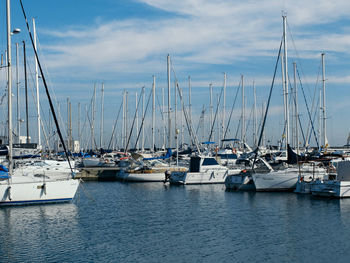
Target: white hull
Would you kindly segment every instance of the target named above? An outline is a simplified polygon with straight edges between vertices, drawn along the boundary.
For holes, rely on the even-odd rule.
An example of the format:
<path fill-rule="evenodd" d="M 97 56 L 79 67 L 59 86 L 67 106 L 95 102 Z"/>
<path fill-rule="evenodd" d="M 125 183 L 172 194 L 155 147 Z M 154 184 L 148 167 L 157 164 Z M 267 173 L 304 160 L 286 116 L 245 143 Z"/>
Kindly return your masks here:
<path fill-rule="evenodd" d="M 66 180 L 50 181 L 43 182 L 42 180 L 33 180 L 30 178 L 14 177 L 11 184 L 8 184 L 7 180 L 1 181 L 0 184 L 0 206 L 13 205 L 33 204 L 42 203 L 48 203 L 67 202 L 71 201 L 74 197 L 79 185 L 79 180 L 70 179 Z"/>
<path fill-rule="evenodd" d="M 123 181 L 136 182 L 164 182 L 165 178 L 165 174 L 164 172 L 146 173 L 129 173 L 121 170 L 117 173 L 116 178 Z"/>
<path fill-rule="evenodd" d="M 273 172 L 268 173 L 264 174 L 261 174 L 257 173 L 252 175 L 255 186 L 257 191 L 292 191 L 296 188 L 296 184 L 298 179 L 298 173 L 296 172 L 275 171 Z"/>
<path fill-rule="evenodd" d="M 252 174 L 255 186 L 257 191 L 291 191 L 295 190 L 299 175 L 299 173 L 306 178 L 312 177 L 317 178 L 322 178 L 326 176 L 326 173 L 324 169 L 318 168 L 308 167 L 304 167 L 299 170 L 299 169 L 295 167 L 293 168 L 289 168 L 282 170 L 274 171 L 267 173 L 258 173 Z"/>
<path fill-rule="evenodd" d="M 166 175 L 165 177 L 167 171 L 186 171 L 187 169 L 188 168 L 180 167 L 165 167 L 167 168 L 161 167 L 153 167 L 152 169 L 144 170 L 141 169 L 137 170 L 126 170 L 122 169 L 116 173 L 116 179 L 129 182 L 164 182 L 166 178 Z"/>
<path fill-rule="evenodd" d="M 207 184 L 220 183 L 224 183 L 229 171 L 226 169 L 223 169 L 219 170 L 208 170 L 204 172 L 172 172 L 170 178 L 170 183 L 173 184 Z"/>
<path fill-rule="evenodd" d="M 332 197 L 339 198 L 350 197 L 350 181 L 334 181 L 332 180 L 328 181 L 324 181 L 318 180 L 312 185 L 311 190 L 312 194 L 316 196 Z"/>

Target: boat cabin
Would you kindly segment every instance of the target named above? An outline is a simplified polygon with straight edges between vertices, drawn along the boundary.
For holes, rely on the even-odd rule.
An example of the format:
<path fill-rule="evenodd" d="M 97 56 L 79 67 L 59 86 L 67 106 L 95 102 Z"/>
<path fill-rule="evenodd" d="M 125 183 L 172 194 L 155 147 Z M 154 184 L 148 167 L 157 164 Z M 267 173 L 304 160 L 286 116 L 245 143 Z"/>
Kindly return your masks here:
<path fill-rule="evenodd" d="M 189 172 L 201 172 L 201 167 L 204 166 L 208 167 L 209 166 L 217 166 L 219 165 L 215 158 L 213 157 L 206 157 L 192 156 L 190 160 L 190 163 Z"/>

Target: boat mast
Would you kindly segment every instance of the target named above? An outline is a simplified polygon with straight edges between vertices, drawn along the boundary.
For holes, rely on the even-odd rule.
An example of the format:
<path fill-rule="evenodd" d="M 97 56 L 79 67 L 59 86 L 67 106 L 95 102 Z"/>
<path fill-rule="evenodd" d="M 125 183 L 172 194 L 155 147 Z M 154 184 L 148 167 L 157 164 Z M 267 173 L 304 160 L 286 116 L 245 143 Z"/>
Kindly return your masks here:
<path fill-rule="evenodd" d="M 174 85 L 175 83 L 174 98 L 175 98 L 174 105 L 175 118 L 174 119 L 175 136 L 176 140 L 176 146 L 178 149 L 178 137 L 177 130 L 178 132 L 177 124 L 178 126 L 177 121 L 177 92 L 176 90 L 178 85 L 177 84 L 177 79 L 175 79 Z"/>
<path fill-rule="evenodd" d="M 13 155 L 12 148 L 13 141 L 12 132 L 12 82 L 11 61 L 11 32 L 10 11 L 10 0 L 7 0 L 6 3 L 7 25 L 7 50 L 8 56 L 7 55 L 7 60 L 8 88 L 8 141 L 9 145 L 8 150 L 8 155 L 9 165 L 8 167 L 9 171 L 9 175 L 12 176 L 13 172 L 13 164 L 12 153 Z"/>
<path fill-rule="evenodd" d="M 69 144 L 70 148 L 67 150 L 73 151 L 73 142 L 72 127 L 72 115 L 71 102 L 69 102 L 69 136 L 70 134 L 69 139 Z M 45 133 L 44 134 L 45 136 Z"/>
<path fill-rule="evenodd" d="M 191 125 L 192 123 L 192 112 L 191 97 L 191 78 L 192 77 L 188 76 L 189 88 L 189 121 Z"/>
<path fill-rule="evenodd" d="M 28 106 L 28 93 L 27 76 L 27 71 L 26 54 L 25 41 L 23 41 L 23 52 L 24 66 L 24 70 L 25 88 L 25 97 L 26 115 L 26 143 L 29 143 L 29 123 Z"/>
<path fill-rule="evenodd" d="M 163 143 L 162 147 L 163 151 L 165 149 L 166 141 L 166 128 L 164 115 L 165 111 L 165 96 L 164 87 L 162 87 L 162 112 L 163 128 Z"/>
<path fill-rule="evenodd" d="M 66 133 L 67 131 L 67 143 L 68 151 L 70 147 L 69 142 L 70 138 L 69 127 L 69 99 L 67 96 L 67 121 L 66 125 L 67 123 L 66 129 L 67 127 Z"/>
<path fill-rule="evenodd" d="M 104 128 L 103 130 L 104 122 L 104 83 L 102 83 L 101 94 L 101 112 L 100 129 L 100 148 L 103 148 L 103 136 Z"/>
<path fill-rule="evenodd" d="M 170 113 L 171 108 L 171 104 L 170 97 L 171 93 L 170 80 L 170 56 L 168 53 L 167 58 L 167 73 L 168 91 L 168 148 L 171 148 L 171 111 Z M 169 165 L 170 163 L 170 157 L 169 159 Z"/>
<path fill-rule="evenodd" d="M 142 134 L 141 147 L 141 151 L 144 152 L 144 123 L 142 126 Z M 144 110 L 145 100 L 145 92 L 142 92 L 142 113 L 143 117 L 145 115 L 144 111 L 146 110 Z M 145 119 L 141 120 L 144 121 L 144 120 Z"/>
<path fill-rule="evenodd" d="M 38 72 L 38 62 L 36 56 L 35 59 L 35 81 L 36 91 L 37 109 L 37 119 L 38 137 L 38 147 L 41 148 L 41 124 L 40 126 L 41 120 L 40 112 L 39 97 L 39 82 L 38 77 L 39 79 Z M 33 29 L 34 47 L 36 51 L 37 49 L 36 40 L 37 38 L 36 33 L 35 20 L 34 18 L 32 19 L 33 25 Z"/>
<path fill-rule="evenodd" d="M 126 149 L 127 145 L 128 129 L 128 91 L 126 91 L 125 94 L 125 145 L 124 150 Z"/>
<path fill-rule="evenodd" d="M 91 127 L 91 149 L 94 149 L 95 145 L 94 144 L 94 136 L 95 138 L 94 129 L 94 123 L 95 119 L 94 121 L 95 115 L 95 106 L 96 90 L 96 83 L 94 83 L 94 90 L 92 104 L 92 109 L 91 116 L 92 114 Z"/>
<path fill-rule="evenodd" d="M 242 75 L 241 74 L 242 91 L 242 123 L 241 132 L 242 146 L 244 150 L 245 140 L 245 102 L 244 85 L 244 76 Z"/>
<path fill-rule="evenodd" d="M 213 117 L 213 90 L 212 83 L 209 84 L 210 94 L 210 129 L 209 127 L 210 131 L 212 129 Z"/>
<path fill-rule="evenodd" d="M 322 107 L 323 121 L 323 143 L 325 149 L 328 145 L 328 143 L 326 133 L 326 106 L 325 95 L 326 97 L 325 90 L 325 81 L 326 83 L 325 74 L 325 53 L 323 53 L 321 54 L 322 58 L 322 65 L 323 87 L 323 103 Z"/>
<path fill-rule="evenodd" d="M 16 77 L 17 95 L 17 134 L 18 138 L 17 142 L 20 143 L 20 128 L 21 124 L 20 115 L 20 99 L 19 82 L 19 45 L 20 44 L 16 43 Z"/>
<path fill-rule="evenodd" d="M 285 107 L 286 127 L 286 145 L 290 144 L 289 143 L 289 116 L 288 97 L 288 80 L 287 53 L 287 44 L 286 25 L 286 16 L 287 15 L 283 14 L 283 34 L 284 54 L 284 84 L 285 90 L 284 94 L 285 102 L 284 108 Z"/>
<path fill-rule="evenodd" d="M 257 147 L 257 120 L 256 103 L 256 92 L 255 81 L 253 81 L 253 85 L 254 101 L 254 107 L 253 111 L 254 115 L 254 124 L 253 122 L 254 126 L 254 147 Z"/>
<path fill-rule="evenodd" d="M 299 156 L 299 139 L 298 122 L 298 117 L 299 119 L 298 112 L 298 104 L 297 87 L 297 82 L 296 77 L 297 73 L 296 71 L 297 67 L 295 62 L 293 63 L 294 69 L 294 83 L 295 101 L 295 119 L 296 137 L 296 143 L 297 153 Z"/>
<path fill-rule="evenodd" d="M 153 76 L 152 94 L 152 140 L 151 151 L 154 152 L 155 142 L 155 76 Z"/>
<path fill-rule="evenodd" d="M 218 119 L 216 123 L 217 125 L 217 145 L 220 145 L 220 125 L 219 114 L 218 110 L 220 106 L 220 103 L 221 95 L 219 99 L 219 94 L 216 94 L 217 101 L 217 105 L 216 118 Z"/>
<path fill-rule="evenodd" d="M 81 105 L 79 101 L 78 103 L 78 133 L 77 131 L 78 137 L 78 141 L 80 145 L 81 140 L 80 135 L 80 119 Z"/>
<path fill-rule="evenodd" d="M 225 124 L 225 119 L 226 103 L 226 88 L 227 76 L 225 72 L 224 74 L 224 89 L 223 93 L 224 91 L 223 104 L 223 108 L 222 125 L 222 136 L 223 140 L 225 136 L 225 128 L 224 130 Z"/>
<path fill-rule="evenodd" d="M 125 113 L 125 95 L 126 91 L 124 89 L 123 94 L 123 106 L 122 111 L 123 109 L 122 114 L 122 135 L 121 139 L 122 141 L 121 145 L 124 150 L 126 145 L 125 142 L 125 133 L 126 135 L 125 130 L 125 118 L 126 114 Z"/>
<path fill-rule="evenodd" d="M 135 104 L 136 114 L 136 131 L 139 131 L 138 115 L 139 114 L 138 105 L 138 94 L 136 91 L 135 96 L 135 102 L 136 106 Z M 138 140 L 136 143 L 136 150 L 138 150 L 139 146 Z M 136 136 L 137 138 L 137 133 Z"/>
<path fill-rule="evenodd" d="M 322 118 L 322 91 L 320 88 L 319 93 L 319 110 L 318 127 L 318 137 L 320 144 L 320 151 L 322 147 L 321 144 L 322 146 L 321 134 Z"/>

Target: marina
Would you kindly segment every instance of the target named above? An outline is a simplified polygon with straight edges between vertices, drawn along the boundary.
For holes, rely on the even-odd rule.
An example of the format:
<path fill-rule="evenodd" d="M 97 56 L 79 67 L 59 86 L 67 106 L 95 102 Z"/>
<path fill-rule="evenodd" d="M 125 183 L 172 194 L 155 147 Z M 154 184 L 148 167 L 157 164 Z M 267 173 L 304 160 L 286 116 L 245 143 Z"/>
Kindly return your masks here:
<path fill-rule="evenodd" d="M 200 0 L 175 4 L 144 0 L 113 2 L 103 0 L 93 8 L 89 3 L 79 6 L 80 13 L 69 13 L 79 7 L 78 3 L 65 4 L 4 0 L 0 8 L 0 56 L 0 257 L 0 262 L 312 262 L 346 262 L 349 257 L 350 213 L 350 152 L 349 91 L 350 54 L 347 50 L 350 20 L 339 9 L 340 3 L 328 3 L 331 15 L 322 11 L 322 22 L 308 6 L 300 13 L 286 0 L 281 11 L 262 0 L 261 9 L 254 4 Z"/>

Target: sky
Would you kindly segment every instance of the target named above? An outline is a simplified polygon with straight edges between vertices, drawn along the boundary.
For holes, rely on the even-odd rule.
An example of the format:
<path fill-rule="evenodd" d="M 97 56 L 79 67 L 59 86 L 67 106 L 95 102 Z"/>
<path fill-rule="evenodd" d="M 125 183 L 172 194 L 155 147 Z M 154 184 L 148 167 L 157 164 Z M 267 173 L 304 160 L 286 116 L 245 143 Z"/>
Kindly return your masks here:
<path fill-rule="evenodd" d="M 73 114 L 73 133 L 77 138 L 77 104 L 81 104 L 81 115 L 86 116 L 85 108 L 89 109 L 95 84 L 97 88 L 96 117 L 96 137 L 98 141 L 101 100 L 101 83 L 104 83 L 104 125 L 103 140 L 107 143 L 111 135 L 124 90 L 128 91 L 130 128 L 135 108 L 135 93 L 140 94 L 142 86 L 146 87 L 146 98 L 152 86 L 152 75 L 156 77 L 157 100 L 162 101 L 161 90 L 167 88 L 166 56 L 170 54 L 173 69 L 171 75 L 172 87 L 176 75 L 179 85 L 183 90 L 186 106 L 188 102 L 188 76 L 191 76 L 193 124 L 196 128 L 202 108 L 209 114 L 209 83 L 213 85 L 214 110 L 223 82 L 225 72 L 227 76 L 227 85 L 225 115 L 227 120 L 240 79 L 244 74 L 247 119 L 251 114 L 253 103 L 253 81 L 255 85 L 260 119 L 262 106 L 267 100 L 282 34 L 282 10 L 287 15 L 287 33 L 289 80 L 293 81 L 293 61 L 297 64 L 298 70 L 308 104 L 312 108 L 315 91 L 317 95 L 314 100 L 316 105 L 322 84 L 321 67 L 321 53 L 325 52 L 326 87 L 327 137 L 330 145 L 344 145 L 350 131 L 348 111 L 350 98 L 350 21 L 348 17 L 350 10 L 350 2 L 344 0 L 324 1 L 292 1 L 262 0 L 258 1 L 188 0 L 177 1 L 163 0 L 111 0 L 37 1 L 22 0 L 29 19 L 36 18 L 39 58 L 42 62 L 49 85 L 56 101 L 61 104 L 59 109 L 63 128 L 67 121 L 66 100 L 70 98 Z M 266 128 L 266 138 L 275 144 L 283 134 L 283 103 L 281 77 L 279 66 Z M 18 1 L 11 1 L 12 28 L 21 28 L 22 32 L 14 36 L 12 42 L 29 41 Z M 5 1 L 1 1 L 0 15 L 0 42 L 1 54 L 6 51 L 5 20 Z M 300 85 L 298 94 L 299 112 L 306 133 L 308 129 L 308 116 Z M 236 103 L 230 130 L 232 138 L 236 136 L 240 116 L 241 97 Z M 34 107 L 31 107 L 30 119 L 33 141 L 36 136 Z M 33 54 L 29 50 L 30 85 L 33 91 Z M 48 112 L 42 85 L 40 94 L 44 119 Z M 248 120 L 247 136 L 251 141 L 252 121 Z M 20 94 L 23 102 L 23 82 L 20 76 Z M 2 84 L 0 95 L 5 93 L 6 84 Z M 145 126 L 149 131 L 150 124 L 148 116 Z M 21 104 L 21 116 L 24 116 L 24 105 Z M 50 126 L 47 116 L 44 126 Z M 156 117 L 161 120 L 159 108 Z M 21 72 L 24 63 L 19 63 Z M 81 117 L 81 128 L 85 120 Z M 161 129 L 159 120 L 157 130 Z M 4 69 L 0 74 L 4 78 Z M 315 129 L 318 124 L 316 116 Z M 207 113 L 205 119 L 210 119 Z"/>

